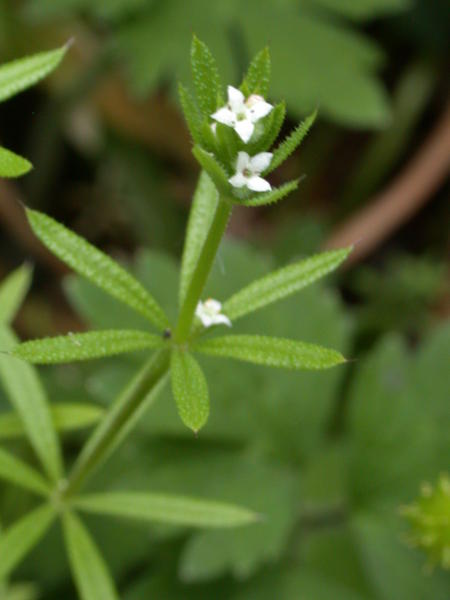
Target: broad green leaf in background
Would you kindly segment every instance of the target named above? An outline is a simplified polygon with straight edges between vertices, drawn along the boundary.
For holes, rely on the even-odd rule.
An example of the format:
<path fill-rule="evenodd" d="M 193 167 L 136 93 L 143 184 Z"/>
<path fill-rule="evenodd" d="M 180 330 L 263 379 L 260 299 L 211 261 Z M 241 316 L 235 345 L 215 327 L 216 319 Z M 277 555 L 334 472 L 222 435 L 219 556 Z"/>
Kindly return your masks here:
<path fill-rule="evenodd" d="M 271 69 L 270 55 L 269 48 L 267 47 L 256 54 L 249 66 L 247 73 L 242 84 L 242 90 L 245 95 L 256 94 L 260 95 L 264 97 L 267 95 L 269 88 Z"/>
<path fill-rule="evenodd" d="M 55 255 L 81 275 L 111 295 L 140 313 L 160 329 L 168 327 L 169 323 L 164 312 L 154 299 L 139 282 L 108 256 L 71 231 L 44 214 L 27 208 L 26 213 L 33 231 L 37 236 Z"/>
<path fill-rule="evenodd" d="M 386 15 L 393 14 L 407 8 L 411 5 L 411 0 L 317 0 L 301 0 L 306 6 L 310 5 L 313 7 L 322 7 L 345 17 L 357 20 L 364 20 Z"/>
<path fill-rule="evenodd" d="M 299 179 L 288 182 L 277 188 L 273 188 L 271 191 L 258 194 L 247 200 L 238 201 L 238 203 L 244 206 L 251 207 L 267 205 L 275 203 L 282 199 L 296 189 L 301 179 Z"/>
<path fill-rule="evenodd" d="M 31 282 L 32 270 L 28 265 L 24 264 L 6 277 L 0 284 L 0 324 L 8 324 L 12 321 L 22 302 L 29 288 Z"/>
<path fill-rule="evenodd" d="M 32 164 L 24 158 L 7 149 L 0 146 L 0 177 L 7 178 L 11 178 L 18 177 L 27 173 L 32 169 Z"/>
<path fill-rule="evenodd" d="M 61 48 L 54 50 L 40 53 L 13 61 L 0 66 L 0 102 L 5 100 L 24 90 L 33 85 L 45 77 L 58 66 L 65 54 L 68 48 L 68 43 Z"/>
<path fill-rule="evenodd" d="M 273 272 L 266 276 L 253 282 L 249 285 L 236 293 L 223 304 L 223 311 L 234 323 L 236 319 L 288 296 L 307 286 L 337 268 L 346 258 L 353 248 L 349 247 L 318 254 Z"/>
<path fill-rule="evenodd" d="M 448 594 L 450 578 L 442 572 L 437 572 L 434 577 L 424 572 L 424 560 L 422 555 L 414 549 L 407 546 L 402 538 L 403 531 L 399 529 L 398 521 L 394 519 L 392 514 L 362 513 L 353 516 L 351 523 L 352 531 L 366 576 L 372 587 L 374 597 L 381 600 L 448 600 Z"/>
<path fill-rule="evenodd" d="M 277 168 L 296 150 L 310 130 L 315 121 L 317 115 L 317 111 L 315 111 L 299 124 L 289 136 L 274 150 L 272 159 L 269 166 L 264 173 L 269 173 Z"/>
<path fill-rule="evenodd" d="M 144 521 L 165 523 L 193 527 L 220 528 L 234 527 L 251 524 L 259 518 L 257 514 L 247 509 L 235 505 L 203 499 L 196 499 L 182 496 L 132 492 L 109 492 L 109 493 L 81 496 L 75 499 L 73 503 L 76 507 L 84 511 Z"/>
<path fill-rule="evenodd" d="M 199 178 L 194 196 L 187 227 L 181 265 L 179 292 L 179 300 L 180 306 L 183 302 L 196 265 L 204 242 L 208 231 L 214 216 L 218 201 L 218 193 L 210 177 L 203 170 Z"/>
<path fill-rule="evenodd" d="M 14 484 L 21 486 L 38 494 L 46 496 L 49 492 L 49 487 L 46 482 L 40 474 L 17 458 L 0 448 L 0 479 L 4 479 Z"/>
<path fill-rule="evenodd" d="M 254 335 L 230 335 L 194 343 L 193 350 L 214 356 L 228 357 L 263 365 L 293 369 L 326 369 L 344 363 L 345 359 L 339 352 L 316 345 L 288 339 Z"/>
<path fill-rule="evenodd" d="M 3 385 L 14 408 L 19 414 L 30 441 L 43 466 L 52 479 L 59 479 L 63 470 L 61 452 L 59 441 L 54 428 L 52 417 L 45 392 L 35 369 L 30 365 L 16 358 L 0 352 L 0 381 Z M 4 351 L 10 351 L 17 345 L 18 341 L 15 335 L 5 327 L 0 327 L 0 348 Z"/>
<path fill-rule="evenodd" d="M 38 542 L 50 526 L 55 517 L 55 513 L 53 507 L 48 505 L 44 505 L 29 513 L 18 521 L 8 529 L 1 534 L 0 541 L 0 578 L 7 576 Z"/>
<path fill-rule="evenodd" d="M 163 345 L 163 337 L 142 331 L 126 330 L 110 330 L 108 331 L 96 331 L 39 339 L 21 343 L 13 349 L 12 354 L 17 357 L 33 364 L 54 364 L 93 359 L 140 350 L 156 348 Z"/>
<path fill-rule="evenodd" d="M 208 117 L 216 110 L 218 98 L 221 93 L 219 72 L 218 71 L 215 60 L 207 46 L 194 35 L 191 48 L 191 59 L 193 79 L 197 99 L 200 108 L 204 116 Z"/>
<path fill-rule="evenodd" d="M 119 597 L 105 563 L 89 533 L 79 518 L 74 513 L 66 512 L 63 517 L 63 526 L 65 542 L 73 575 L 81 600 L 119 600 Z"/>
<path fill-rule="evenodd" d="M 194 357 L 185 351 L 179 350 L 174 350 L 172 354 L 171 363 L 171 375 L 172 389 L 180 417 L 187 427 L 196 432 L 206 423 L 209 413 L 209 397 L 207 383 L 205 377 L 201 368 Z"/>
<path fill-rule="evenodd" d="M 271 91 L 274 98 L 286 98 L 289 113 L 295 118 L 302 118 L 316 106 L 320 106 L 322 115 L 342 124 L 355 127 L 379 127 L 387 123 L 389 110 L 386 92 L 376 73 L 382 63 L 382 53 L 368 36 L 353 29 L 339 17 L 339 7 L 337 2 L 331 17 L 323 8 L 310 1 L 270 2 L 266 0 L 221 0 L 205 5 L 204 0 L 190 0 L 188 13 L 184 13 L 181 0 L 168 0 L 155 11 L 151 9 L 141 11 L 118 28 L 115 40 L 120 53 L 126 60 L 133 88 L 142 95 L 154 89 L 167 73 L 186 82 L 189 77 L 186 50 L 189 46 L 193 31 L 206 42 L 217 60 L 226 83 L 236 84 L 236 71 L 231 59 L 233 46 L 229 34 L 231 28 L 238 28 L 250 56 L 266 46 L 269 39 L 273 71 L 271 82 Z M 375 0 L 384 3 L 386 10 L 374 10 L 373 15 L 404 8 L 405 3 L 398 0 Z M 295 57 L 296 76 L 292 75 L 292 57 Z M 157 57 L 149 66 L 147 56 Z M 174 43 L 165 44 L 168 34 Z"/>
<path fill-rule="evenodd" d="M 425 378 L 429 381 L 427 393 L 423 395 L 414 380 L 423 378 L 423 373 L 417 363 L 421 356 L 410 355 L 402 337 L 392 334 L 384 337 L 360 365 L 348 392 L 348 428 L 350 436 L 349 482 L 354 501 L 361 506 L 387 506 L 394 507 L 414 497 L 418 486 L 425 479 L 435 479 L 448 464 L 448 444 L 445 451 L 444 439 L 448 434 L 448 392 L 446 373 L 443 363 L 434 370 L 435 356 Z"/>
<path fill-rule="evenodd" d="M 57 431 L 61 432 L 77 430 L 88 427 L 98 422 L 104 413 L 104 409 L 99 406 L 85 403 L 65 403 L 50 407 L 53 423 Z M 11 439 L 25 435 L 26 431 L 22 422 L 16 413 L 12 412 L 4 413 L 0 413 L 0 440 Z"/>

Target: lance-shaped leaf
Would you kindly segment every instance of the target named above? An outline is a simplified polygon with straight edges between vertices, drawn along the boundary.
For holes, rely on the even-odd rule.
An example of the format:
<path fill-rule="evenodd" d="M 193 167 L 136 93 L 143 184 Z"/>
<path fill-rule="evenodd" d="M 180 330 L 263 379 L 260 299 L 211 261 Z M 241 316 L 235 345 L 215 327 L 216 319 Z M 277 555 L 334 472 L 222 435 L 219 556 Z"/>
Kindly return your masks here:
<path fill-rule="evenodd" d="M 56 481 L 61 477 L 63 469 L 60 445 L 54 428 L 53 421 L 46 395 L 35 368 L 28 364 L 4 353 L 0 353 L 0 379 L 14 408 L 20 416 L 30 442 L 49 476 Z M 0 328 L 0 349 L 4 351 L 11 351 L 18 342 L 16 336 L 4 326 Z"/>
<path fill-rule="evenodd" d="M 55 515 L 53 507 L 49 505 L 44 505 L 29 513 L 5 531 L 3 531 L 0 540 L 0 579 L 5 578 L 31 550 L 39 541 L 48 529 L 54 519 Z"/>
<path fill-rule="evenodd" d="M 201 133 L 202 117 L 190 92 L 180 83 L 179 86 L 179 96 L 182 109 L 189 131 L 194 142 L 198 144 L 201 143 L 202 138 Z"/>
<path fill-rule="evenodd" d="M 86 527 L 74 513 L 66 512 L 63 517 L 63 527 L 65 543 L 72 572 L 81 600 L 120 600 L 105 562 Z"/>
<path fill-rule="evenodd" d="M 265 97 L 269 88 L 271 69 L 271 65 L 269 48 L 267 47 L 257 53 L 252 61 L 241 87 L 242 92 L 247 96 L 251 94 L 258 94 Z"/>
<path fill-rule="evenodd" d="M 300 178 L 284 184 L 278 188 L 274 188 L 270 191 L 256 195 L 251 198 L 247 200 L 237 201 L 240 204 L 244 206 L 251 207 L 273 204 L 277 202 L 286 196 L 297 188 L 299 183 L 301 179 Z"/>
<path fill-rule="evenodd" d="M 40 495 L 48 496 L 49 487 L 43 477 L 36 471 L 17 458 L 0 448 L 0 478 L 27 489 Z"/>
<path fill-rule="evenodd" d="M 264 120 L 265 128 L 263 135 L 254 142 L 249 141 L 247 153 L 252 156 L 260 152 L 265 151 L 272 146 L 279 134 L 285 118 L 286 112 L 286 107 L 284 102 L 277 104 Z"/>
<path fill-rule="evenodd" d="M 7 324 L 12 321 L 22 302 L 30 286 L 32 270 L 29 266 L 25 264 L 14 271 L 3 280 L 0 285 L 0 324 Z"/>
<path fill-rule="evenodd" d="M 93 359 L 134 351 L 155 348 L 164 344 L 163 337 L 142 331 L 132 330 L 106 330 L 104 331 L 96 331 L 45 338 L 28 341 L 20 344 L 13 349 L 12 354 L 18 358 L 34 364 L 54 364 Z"/>
<path fill-rule="evenodd" d="M 193 148 L 192 152 L 202 168 L 204 169 L 212 180 L 219 191 L 220 192 L 225 193 L 229 191 L 230 187 L 228 180 L 228 175 L 223 167 L 210 152 L 208 152 L 198 145 Z"/>
<path fill-rule="evenodd" d="M 52 406 L 50 408 L 54 426 L 58 432 L 72 431 L 85 428 L 97 423 L 104 414 L 104 409 L 98 406 L 92 404 L 76 403 L 66 403 Z M 12 411 L 7 413 L 0 413 L 0 440 L 13 439 L 22 436 L 26 433 L 24 426 L 18 415 Z"/>
<path fill-rule="evenodd" d="M 151 493 L 131 492 L 109 492 L 78 497 L 72 502 L 76 507 L 89 512 L 145 521 L 193 527 L 225 528 L 245 525 L 254 522 L 260 518 L 257 514 L 245 508 L 231 504 L 201 499 L 180 496 Z"/>
<path fill-rule="evenodd" d="M 216 188 L 213 182 L 206 172 L 202 171 L 200 175 L 194 196 L 188 222 L 181 264 L 180 282 L 179 289 L 179 304 L 182 305 L 191 279 L 216 210 L 219 196 Z"/>
<path fill-rule="evenodd" d="M 314 282 L 337 268 L 346 258 L 353 248 L 347 247 L 341 249 L 324 252 L 300 261 L 275 271 L 253 282 L 229 298 L 224 304 L 222 310 L 233 322 L 238 318 L 255 311 L 260 308 L 289 296 Z"/>
<path fill-rule="evenodd" d="M 265 173 L 268 173 L 274 170 L 279 166 L 295 151 L 309 131 L 315 120 L 317 115 L 317 111 L 315 111 L 297 126 L 294 130 L 277 148 L 274 152 L 272 160 L 268 168 L 266 169 Z"/>
<path fill-rule="evenodd" d="M 168 320 L 164 312 L 147 290 L 132 276 L 108 256 L 65 227 L 46 215 L 37 211 L 27 209 L 26 213 L 33 231 L 37 236 L 54 254 L 78 273 L 120 301 L 131 307 L 161 329 L 165 329 L 169 325 Z"/>
<path fill-rule="evenodd" d="M 0 66 L 0 102 L 9 98 L 33 85 L 45 77 L 58 66 L 67 50 L 68 44 L 60 48 L 55 50 L 38 53 L 31 56 L 19 59 Z"/>
<path fill-rule="evenodd" d="M 0 146 L 0 177 L 7 178 L 14 178 L 25 174 L 32 169 L 32 164 L 24 158 L 5 148 Z"/>
<path fill-rule="evenodd" d="M 197 342 L 193 347 L 193 350 L 206 354 L 215 356 L 226 357 L 262 365 L 292 369 L 303 369 L 312 370 L 329 368 L 345 362 L 345 358 L 337 351 L 312 344 L 288 339 L 254 335 L 230 335 Z"/>
<path fill-rule="evenodd" d="M 216 110 L 218 97 L 220 96 L 220 78 L 216 63 L 214 58 L 206 45 L 194 35 L 191 48 L 191 62 L 194 86 L 199 106 L 205 117 L 208 117 Z"/>
<path fill-rule="evenodd" d="M 177 406 L 179 415 L 186 426 L 196 432 L 206 423 L 209 413 L 209 397 L 206 379 L 200 366 L 193 356 L 184 351 L 178 350 L 174 350 L 172 354 L 171 363 L 171 380 L 173 393 Z"/>

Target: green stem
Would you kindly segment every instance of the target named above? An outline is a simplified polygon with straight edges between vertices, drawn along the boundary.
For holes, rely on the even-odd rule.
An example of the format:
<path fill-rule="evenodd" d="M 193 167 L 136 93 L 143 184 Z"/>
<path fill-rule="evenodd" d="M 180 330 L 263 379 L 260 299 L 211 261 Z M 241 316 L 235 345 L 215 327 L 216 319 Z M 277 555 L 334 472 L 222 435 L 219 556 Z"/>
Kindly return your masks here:
<path fill-rule="evenodd" d="M 66 499 L 74 494 L 85 482 L 99 464 L 111 453 L 130 431 L 142 413 L 160 390 L 165 380 L 165 376 L 168 370 L 170 353 L 166 348 L 159 351 L 150 358 L 125 389 L 118 397 L 106 416 L 95 430 L 83 448 L 75 463 L 66 486 L 62 493 Z"/>
<path fill-rule="evenodd" d="M 178 322 L 174 337 L 177 343 L 182 343 L 186 341 L 191 329 L 196 307 L 199 301 L 215 258 L 216 254 L 230 217 L 233 205 L 224 198 L 220 198 L 217 207 L 211 226 L 201 251 L 199 259 L 188 288 L 185 299 L 180 311 Z"/>

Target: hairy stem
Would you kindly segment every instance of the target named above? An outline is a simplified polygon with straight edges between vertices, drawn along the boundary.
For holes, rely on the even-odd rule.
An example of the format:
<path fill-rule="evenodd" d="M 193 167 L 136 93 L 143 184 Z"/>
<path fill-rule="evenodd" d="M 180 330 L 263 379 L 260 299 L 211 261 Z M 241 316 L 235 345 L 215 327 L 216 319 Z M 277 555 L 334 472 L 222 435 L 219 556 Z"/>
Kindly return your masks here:
<path fill-rule="evenodd" d="M 66 499 L 78 491 L 99 464 L 105 460 L 130 431 L 143 411 L 159 392 L 165 381 L 169 365 L 169 352 L 166 348 L 155 353 L 145 364 L 119 396 L 105 417 L 87 441 L 75 463 L 66 486 L 62 493 Z"/>
<path fill-rule="evenodd" d="M 180 311 L 177 327 L 175 333 L 175 342 L 180 343 L 185 342 L 190 332 L 194 316 L 195 310 L 202 293 L 213 264 L 219 245 L 224 234 L 232 211 L 232 204 L 223 198 L 220 198 L 217 207 L 211 226 L 201 251 L 199 259 L 188 288 L 185 299 Z"/>

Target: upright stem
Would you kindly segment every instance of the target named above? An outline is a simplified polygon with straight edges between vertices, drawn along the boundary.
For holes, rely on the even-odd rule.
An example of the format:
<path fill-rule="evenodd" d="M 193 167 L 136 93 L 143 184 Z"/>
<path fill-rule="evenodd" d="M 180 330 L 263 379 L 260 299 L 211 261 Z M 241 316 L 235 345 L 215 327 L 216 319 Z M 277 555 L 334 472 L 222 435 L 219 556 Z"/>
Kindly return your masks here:
<path fill-rule="evenodd" d="M 217 207 L 211 226 L 204 244 L 202 248 L 201 253 L 187 291 L 185 299 L 180 311 L 178 322 L 174 337 L 177 343 L 183 343 L 187 338 L 191 329 L 196 307 L 203 291 L 208 276 L 210 272 L 220 243 L 227 226 L 232 210 L 232 204 L 223 198 L 220 198 Z"/>
<path fill-rule="evenodd" d="M 170 352 L 164 348 L 153 355 L 119 396 L 105 417 L 87 441 L 76 461 L 66 486 L 62 493 L 66 498 L 74 494 L 83 484 L 93 471 L 123 439 L 129 432 L 149 399 L 158 392 L 164 380 L 164 375 L 168 372 Z"/>

